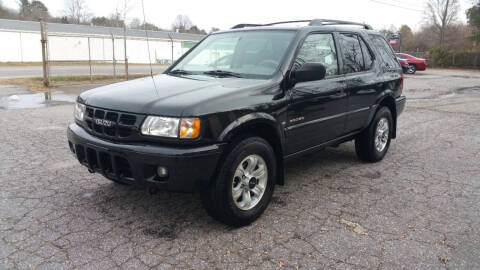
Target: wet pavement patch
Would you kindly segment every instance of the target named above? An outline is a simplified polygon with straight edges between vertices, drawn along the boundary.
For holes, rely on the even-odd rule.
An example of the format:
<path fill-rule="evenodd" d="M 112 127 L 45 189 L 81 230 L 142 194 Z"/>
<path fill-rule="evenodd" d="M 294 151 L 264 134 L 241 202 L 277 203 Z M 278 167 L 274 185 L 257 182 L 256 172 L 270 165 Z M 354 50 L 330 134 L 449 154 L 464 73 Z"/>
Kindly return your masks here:
<path fill-rule="evenodd" d="M 75 102 L 77 96 L 64 94 L 63 92 L 53 92 L 47 101 L 44 93 L 24 94 L 5 96 L 0 98 L 0 109 L 17 109 L 38 108 L 50 106 L 61 105 Z"/>
<path fill-rule="evenodd" d="M 287 204 L 284 200 L 279 197 L 273 196 L 272 199 L 271 198 L 273 204 L 281 206 L 286 206 Z"/>
<path fill-rule="evenodd" d="M 176 225 L 174 224 L 167 224 L 165 225 L 153 228 L 145 228 L 142 233 L 146 236 L 151 236 L 157 238 L 176 239 L 177 237 L 177 232 L 178 230 Z"/>

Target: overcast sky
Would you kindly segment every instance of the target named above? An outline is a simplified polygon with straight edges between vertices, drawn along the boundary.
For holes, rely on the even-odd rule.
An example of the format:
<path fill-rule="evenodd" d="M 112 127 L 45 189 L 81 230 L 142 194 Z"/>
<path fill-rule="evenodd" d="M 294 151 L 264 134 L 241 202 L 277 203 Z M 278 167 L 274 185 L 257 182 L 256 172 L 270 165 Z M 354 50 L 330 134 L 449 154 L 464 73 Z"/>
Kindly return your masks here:
<path fill-rule="evenodd" d="M 277 21 L 305 19 L 320 18 L 356 21 L 371 24 L 375 29 L 388 28 L 393 24 L 397 27 L 403 24 L 407 24 L 414 29 L 418 29 L 423 22 L 424 15 L 423 11 L 427 0 L 336 0 L 332 1 L 322 0 L 292 0 L 288 1 L 276 0 L 247 0 L 237 1 L 215 0 L 181 0 L 173 1 L 151 0 L 144 0 L 146 19 L 163 28 L 170 28 L 177 14 L 185 14 L 189 16 L 193 23 L 208 31 L 213 27 L 227 29 L 238 23 L 265 23 Z M 115 7 L 123 5 L 123 0 L 85 0 L 91 13 L 97 16 L 106 16 L 115 11 Z M 62 16 L 66 0 L 42 0 L 47 6 L 52 15 Z M 129 0 L 131 8 L 127 17 L 127 22 L 135 17 L 142 18 L 141 0 Z M 471 0 L 460 0 L 461 6 L 459 17 L 462 21 L 466 21 L 465 10 L 471 6 Z M 0 0 L 5 5 L 12 8 L 18 8 L 18 0 Z"/>

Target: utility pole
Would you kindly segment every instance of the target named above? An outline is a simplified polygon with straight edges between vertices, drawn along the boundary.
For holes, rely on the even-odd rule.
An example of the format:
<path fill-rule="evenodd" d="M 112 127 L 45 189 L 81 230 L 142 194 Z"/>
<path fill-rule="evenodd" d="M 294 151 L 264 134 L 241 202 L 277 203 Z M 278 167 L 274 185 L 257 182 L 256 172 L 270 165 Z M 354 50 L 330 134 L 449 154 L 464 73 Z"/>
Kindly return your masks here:
<path fill-rule="evenodd" d="M 48 71 L 48 61 L 47 42 L 48 42 L 47 37 L 46 28 L 43 19 L 40 19 L 41 36 L 42 54 L 42 60 L 43 66 L 42 64 L 43 70 L 43 83 L 45 87 L 49 87 L 50 83 Z"/>

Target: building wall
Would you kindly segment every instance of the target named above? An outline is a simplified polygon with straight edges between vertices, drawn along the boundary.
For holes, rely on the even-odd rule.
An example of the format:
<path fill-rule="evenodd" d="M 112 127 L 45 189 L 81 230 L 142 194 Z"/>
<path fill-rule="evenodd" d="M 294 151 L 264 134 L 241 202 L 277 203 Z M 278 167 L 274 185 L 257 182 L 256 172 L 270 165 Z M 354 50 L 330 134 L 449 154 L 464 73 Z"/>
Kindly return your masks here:
<path fill-rule="evenodd" d="M 19 32 L 5 31 L 0 30 L 0 62 L 40 62 L 42 58 L 41 53 L 40 33 Z M 89 61 L 88 48 L 88 37 L 84 36 L 71 36 L 49 35 L 48 39 L 49 53 L 49 60 L 54 61 Z M 113 46 L 111 37 L 93 36 L 90 39 L 90 51 L 91 59 L 95 61 L 112 61 L 113 57 Z M 127 37 L 127 56 L 130 63 L 149 63 L 147 44 L 146 39 L 130 38 Z M 171 40 L 150 39 L 150 54 L 152 62 L 171 62 L 172 56 L 172 44 Z M 173 40 L 173 57 L 175 61 L 188 50 L 188 44 L 192 41 L 187 41 Z M 115 51 L 115 59 L 118 61 L 124 61 L 124 42 L 123 37 L 115 37 L 114 41 Z M 182 42 L 187 45 L 182 47 Z"/>

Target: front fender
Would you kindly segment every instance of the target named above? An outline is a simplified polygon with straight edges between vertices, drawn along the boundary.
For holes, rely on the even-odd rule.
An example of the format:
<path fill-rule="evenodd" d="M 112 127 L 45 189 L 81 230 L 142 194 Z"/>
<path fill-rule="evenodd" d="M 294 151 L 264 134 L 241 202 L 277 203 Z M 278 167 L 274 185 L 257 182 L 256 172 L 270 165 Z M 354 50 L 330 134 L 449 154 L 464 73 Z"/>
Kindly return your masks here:
<path fill-rule="evenodd" d="M 259 112 L 255 112 L 243 116 L 235 120 L 226 127 L 218 137 L 218 141 L 224 142 L 229 141 L 242 129 L 247 128 L 252 125 L 259 124 L 266 124 L 270 126 L 276 130 L 277 135 L 281 140 L 283 145 L 284 139 L 283 133 L 280 130 L 279 125 L 275 118 L 271 115 L 267 113 Z"/>

